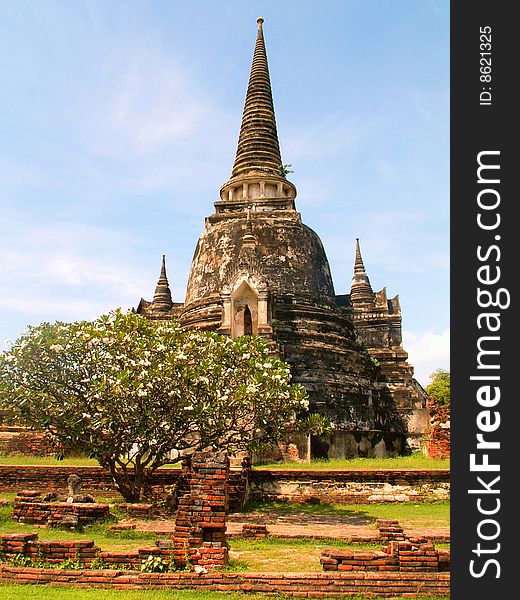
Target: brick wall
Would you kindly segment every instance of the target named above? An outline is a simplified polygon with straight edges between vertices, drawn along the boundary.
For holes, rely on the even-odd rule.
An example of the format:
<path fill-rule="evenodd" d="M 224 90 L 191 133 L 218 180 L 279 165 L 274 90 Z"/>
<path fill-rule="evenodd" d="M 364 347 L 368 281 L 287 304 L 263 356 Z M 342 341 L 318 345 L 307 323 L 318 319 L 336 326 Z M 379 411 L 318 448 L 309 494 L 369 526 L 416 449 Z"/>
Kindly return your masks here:
<path fill-rule="evenodd" d="M 0 453 L 7 456 L 21 455 L 30 456 L 52 456 L 55 451 L 52 447 L 48 439 L 41 433 L 34 432 L 18 426 L 2 426 L 0 429 Z"/>
<path fill-rule="evenodd" d="M 100 559 L 110 568 L 121 568 L 139 570 L 142 564 L 150 555 L 161 557 L 165 564 L 169 564 L 173 555 L 173 540 L 158 540 L 155 546 L 151 547 L 141 548 L 136 551 L 106 552 L 95 546 L 93 541 L 83 540 L 79 541 L 61 540 L 49 540 L 45 541 L 39 540 L 37 533 L 24 534 L 20 533 L 13 534 L 5 534 L 0 537 L 0 552 L 8 559 L 18 555 L 23 555 L 35 563 L 42 562 L 53 564 L 58 564 L 68 559 L 72 560 L 87 568 L 91 566 L 93 559 Z"/>
<path fill-rule="evenodd" d="M 400 470 L 338 471 L 252 470 L 248 484 L 243 478 L 241 471 L 230 471 L 230 505 L 233 510 L 238 510 L 243 500 L 242 494 L 248 493 L 252 500 L 268 501 L 273 500 L 303 502 L 314 499 L 324 502 L 333 502 L 349 504 L 356 503 L 407 501 L 421 502 L 449 498 L 450 482 L 449 470 Z M 34 488 L 49 491 L 63 492 L 66 486 L 67 477 L 72 473 L 79 475 L 82 481 L 82 489 L 88 494 L 119 497 L 109 473 L 97 467 L 0 466 L 0 489 L 6 492 L 16 492 L 23 489 Z M 153 498 L 164 498 L 171 487 L 175 485 L 181 473 L 181 469 L 159 469 L 152 477 L 149 483 Z"/>
<path fill-rule="evenodd" d="M 51 584 L 90 588 L 97 586 L 105 588 L 120 589 L 142 589 L 151 588 L 209 590 L 235 592 L 254 592 L 275 595 L 281 593 L 288 596 L 299 597 L 324 598 L 363 594 L 374 597 L 395 597 L 450 596 L 450 573 L 428 573 L 358 572 L 324 573 L 233 573 L 211 572 L 207 574 L 181 573 L 138 573 L 125 571 L 81 570 L 58 570 L 0 566 L 0 581 L 22 584 Z"/>
<path fill-rule="evenodd" d="M 53 564 L 59 564 L 68 559 L 76 561 L 83 565 L 88 566 L 98 554 L 100 549 L 96 547 L 93 541 L 82 540 L 78 541 L 63 540 L 49 541 L 40 541 L 36 533 L 25 534 L 19 533 L 12 534 L 3 534 L 0 539 L 0 552 L 8 559 L 18 555 L 23 555 L 35 562 L 41 561 Z"/>

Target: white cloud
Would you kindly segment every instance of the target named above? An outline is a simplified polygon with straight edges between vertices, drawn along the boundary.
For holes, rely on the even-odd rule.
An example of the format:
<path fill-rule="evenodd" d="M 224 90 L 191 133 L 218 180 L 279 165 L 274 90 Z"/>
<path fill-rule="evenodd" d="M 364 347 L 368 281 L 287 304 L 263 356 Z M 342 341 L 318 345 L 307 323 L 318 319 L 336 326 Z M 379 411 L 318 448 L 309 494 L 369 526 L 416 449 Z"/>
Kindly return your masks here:
<path fill-rule="evenodd" d="M 82 319 L 91 318 L 119 304 L 136 303 L 142 293 L 150 287 L 149 276 L 128 259 L 128 250 L 133 247 L 129 235 L 106 228 L 66 222 L 41 223 L 40 226 L 25 226 L 14 219 L 4 219 L 6 233 L 0 248 L 0 308 L 5 311 L 51 320 L 62 319 Z"/>
<path fill-rule="evenodd" d="M 192 134 L 206 119 L 211 106 L 195 88 L 189 75 L 170 59 L 169 61 L 142 53 L 129 57 L 125 55 L 123 64 L 113 63 L 105 71 L 103 80 L 108 84 L 103 95 L 99 98 L 98 105 L 92 116 L 94 121 L 88 131 L 92 148 L 98 155 L 118 158 L 126 157 L 130 154 L 147 155 L 155 152 L 166 144 L 179 142 Z"/>
<path fill-rule="evenodd" d="M 210 149 L 228 136 L 231 115 L 219 107 L 213 91 L 208 89 L 200 69 L 170 53 L 166 54 L 156 47 L 145 47 L 137 41 L 133 40 L 113 49 L 110 54 L 104 58 L 94 81 L 93 103 L 83 106 L 78 125 L 81 130 L 82 142 L 94 156 L 116 160 L 121 163 L 144 161 L 153 178 L 152 159 L 159 162 L 159 168 L 166 163 L 175 171 L 179 162 L 188 172 L 193 170 L 193 163 L 201 159 L 201 148 Z"/>
<path fill-rule="evenodd" d="M 424 386 L 430 382 L 430 376 L 433 371 L 439 368 L 450 369 L 450 329 L 447 328 L 441 331 L 437 331 L 432 329 L 420 332 L 403 331 L 403 344 L 405 349 L 409 355 L 409 362 L 414 366 L 416 379 Z"/>

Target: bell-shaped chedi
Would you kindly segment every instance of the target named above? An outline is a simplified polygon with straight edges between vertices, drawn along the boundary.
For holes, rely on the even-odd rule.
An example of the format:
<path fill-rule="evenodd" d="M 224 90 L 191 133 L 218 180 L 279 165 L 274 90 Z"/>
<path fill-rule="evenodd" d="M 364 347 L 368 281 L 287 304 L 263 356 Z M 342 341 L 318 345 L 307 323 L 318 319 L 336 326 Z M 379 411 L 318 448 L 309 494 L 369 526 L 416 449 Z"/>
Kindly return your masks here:
<path fill-rule="evenodd" d="M 180 317 L 182 326 L 188 328 L 212 329 L 233 337 L 246 334 L 262 335 L 269 340 L 274 351 L 290 364 L 294 381 L 303 384 L 309 393 L 312 408 L 326 414 L 339 427 L 358 430 L 389 429 L 388 403 L 379 380 L 380 372 L 365 349 L 358 343 L 353 324 L 337 304 L 328 261 L 322 244 L 317 234 L 304 224 L 295 208 L 296 188 L 285 176 L 277 133 L 262 23 L 260 18 L 235 161 L 230 178 L 223 186 L 213 214 L 206 218 L 204 231 L 197 244 L 190 271 L 184 308 Z"/>

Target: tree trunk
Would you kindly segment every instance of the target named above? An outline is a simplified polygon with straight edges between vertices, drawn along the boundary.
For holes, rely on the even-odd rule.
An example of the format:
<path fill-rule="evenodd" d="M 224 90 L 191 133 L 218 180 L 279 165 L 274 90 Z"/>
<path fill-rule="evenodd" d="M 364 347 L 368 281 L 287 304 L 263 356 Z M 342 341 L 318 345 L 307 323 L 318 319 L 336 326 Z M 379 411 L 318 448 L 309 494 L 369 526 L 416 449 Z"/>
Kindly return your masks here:
<path fill-rule="evenodd" d="M 126 502 L 131 503 L 137 503 L 141 501 L 143 497 L 145 476 L 144 468 L 132 469 L 126 472 L 117 469 L 116 465 L 108 465 L 111 474 L 114 482 L 118 490 L 121 494 Z"/>

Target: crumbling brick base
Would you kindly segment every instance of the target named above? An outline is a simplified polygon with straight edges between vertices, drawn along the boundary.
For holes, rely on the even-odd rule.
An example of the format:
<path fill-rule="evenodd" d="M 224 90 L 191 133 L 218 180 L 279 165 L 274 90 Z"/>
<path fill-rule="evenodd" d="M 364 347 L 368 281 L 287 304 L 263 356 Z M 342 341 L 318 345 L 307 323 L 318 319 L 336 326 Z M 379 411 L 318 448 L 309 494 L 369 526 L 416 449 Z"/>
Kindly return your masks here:
<path fill-rule="evenodd" d="M 96 521 L 107 519 L 110 513 L 108 504 L 96 503 L 82 503 L 76 502 L 72 503 L 62 502 L 42 502 L 40 492 L 27 490 L 18 493 L 14 501 L 14 507 L 12 518 L 22 523 L 53 526 L 57 526 L 64 521 L 66 517 L 72 517 L 77 527 L 81 527 L 91 524 Z"/>
<path fill-rule="evenodd" d="M 450 552 L 446 550 L 436 550 L 433 543 L 425 538 L 408 538 L 396 520 L 378 520 L 377 525 L 380 531 L 380 539 L 387 542 L 387 545 L 383 545 L 380 551 L 364 551 L 333 549 L 324 550 L 321 554 L 320 561 L 325 571 L 371 571 L 404 572 L 408 571 L 419 572 L 430 572 L 449 571 L 450 565 Z"/>
<path fill-rule="evenodd" d="M 228 545 L 226 539 L 226 520 L 229 504 L 228 482 L 229 474 L 229 458 L 225 452 L 197 452 L 184 465 L 183 481 L 179 487 L 179 502 L 175 525 L 175 532 L 173 536 L 175 564 L 179 569 L 190 565 L 213 569 L 221 567 L 228 563 Z"/>

